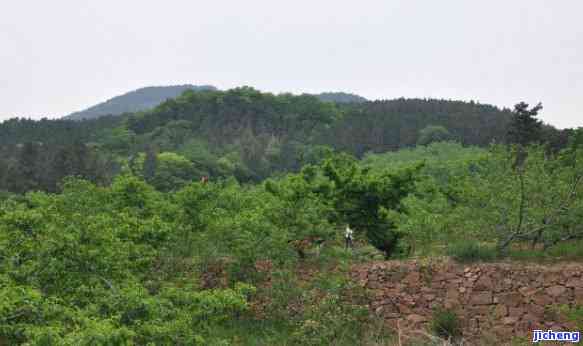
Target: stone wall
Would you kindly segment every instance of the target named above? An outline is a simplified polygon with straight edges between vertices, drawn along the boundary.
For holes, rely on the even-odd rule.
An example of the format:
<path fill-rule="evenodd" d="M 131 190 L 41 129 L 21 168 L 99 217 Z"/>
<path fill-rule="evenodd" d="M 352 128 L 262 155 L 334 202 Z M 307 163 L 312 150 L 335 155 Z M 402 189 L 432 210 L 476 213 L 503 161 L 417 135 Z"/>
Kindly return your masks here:
<path fill-rule="evenodd" d="M 523 337 L 530 338 L 534 329 L 575 330 L 575 326 L 556 310 L 561 305 L 583 304 L 583 265 L 570 264 L 549 266 L 512 264 L 503 263 L 464 265 L 451 262 L 431 264 L 422 264 L 416 261 L 391 261 L 361 265 L 353 268 L 352 276 L 361 285 L 369 289 L 371 293 L 370 308 L 378 315 L 383 317 L 391 327 L 396 327 L 399 320 L 399 328 L 406 330 L 422 329 L 427 327 L 435 308 L 445 308 L 454 310 L 461 319 L 465 337 L 469 339 L 486 338 L 497 340 L 509 340 L 514 337 Z"/>

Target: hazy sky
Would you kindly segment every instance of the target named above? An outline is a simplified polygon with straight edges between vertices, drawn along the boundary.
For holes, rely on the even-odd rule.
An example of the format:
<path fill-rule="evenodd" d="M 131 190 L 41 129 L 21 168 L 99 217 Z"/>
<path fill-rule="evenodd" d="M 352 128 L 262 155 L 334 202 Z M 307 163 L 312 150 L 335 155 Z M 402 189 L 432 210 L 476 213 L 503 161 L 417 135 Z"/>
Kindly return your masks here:
<path fill-rule="evenodd" d="M 496 0 L 480 1 L 458 0 L 377 0 L 343 1 L 306 0 L 282 1 L 252 0 L 238 1 L 62 0 L 40 1 L 4 1 L 0 9 L 0 120 L 12 117 L 59 117 L 142 86 L 180 84 L 211 84 L 223 89 L 245 85 L 272 92 L 314 92 L 344 90 L 370 98 L 426 97 L 469 100 L 509 107 L 522 100 L 528 103 L 544 102 L 543 120 L 559 127 L 583 126 L 583 0 Z"/>

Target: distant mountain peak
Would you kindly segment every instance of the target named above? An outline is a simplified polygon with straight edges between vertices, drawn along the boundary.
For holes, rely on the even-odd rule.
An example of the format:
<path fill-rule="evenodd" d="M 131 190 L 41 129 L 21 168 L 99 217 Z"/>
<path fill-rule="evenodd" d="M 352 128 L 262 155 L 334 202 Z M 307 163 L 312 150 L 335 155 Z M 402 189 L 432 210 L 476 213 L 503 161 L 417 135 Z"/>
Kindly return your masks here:
<path fill-rule="evenodd" d="M 185 85 L 163 86 L 151 86 L 140 88 L 112 98 L 106 101 L 90 107 L 82 111 L 72 113 L 64 117 L 64 119 L 74 120 L 93 119 L 108 115 L 119 115 L 124 113 L 141 111 L 153 108 L 168 99 L 174 98 L 180 95 L 187 90 L 203 91 L 204 90 L 218 90 L 214 86 L 206 85 L 199 86 L 187 84 Z"/>

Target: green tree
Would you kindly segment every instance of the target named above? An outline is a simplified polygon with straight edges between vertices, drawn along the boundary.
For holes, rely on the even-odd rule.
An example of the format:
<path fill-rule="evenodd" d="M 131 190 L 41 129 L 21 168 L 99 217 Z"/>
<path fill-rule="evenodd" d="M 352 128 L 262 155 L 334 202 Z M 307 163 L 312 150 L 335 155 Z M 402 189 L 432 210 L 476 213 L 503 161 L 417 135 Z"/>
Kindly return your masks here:
<path fill-rule="evenodd" d="M 443 126 L 439 126 L 431 125 L 424 128 L 419 132 L 419 136 L 417 142 L 418 145 L 428 145 L 435 142 L 439 142 L 451 140 L 452 136 L 448 130 Z"/>
<path fill-rule="evenodd" d="M 158 162 L 156 149 L 150 146 L 148 146 L 145 153 L 145 157 L 143 167 L 143 175 L 145 180 L 149 182 L 153 180 L 156 175 L 156 173 Z"/>
<path fill-rule="evenodd" d="M 543 108 L 541 103 L 539 103 L 535 106 L 529 109 L 529 104 L 522 102 L 515 105 L 508 131 L 508 139 L 509 143 L 518 144 L 524 146 L 534 142 L 540 141 L 542 132 L 542 121 L 536 118 L 539 112 Z"/>
<path fill-rule="evenodd" d="M 414 191 L 416 173 L 420 166 L 405 169 L 398 172 L 384 172 L 376 174 L 365 168 L 360 167 L 352 157 L 341 155 L 326 160 L 322 166 L 323 175 L 330 180 L 333 185 L 328 197 L 332 202 L 336 213 L 335 222 L 347 223 L 356 230 L 364 233 L 371 244 L 384 253 L 388 259 L 398 248 L 399 242 L 402 236 L 396 229 L 394 221 L 394 214 L 402 212 L 401 205 L 401 200 Z"/>

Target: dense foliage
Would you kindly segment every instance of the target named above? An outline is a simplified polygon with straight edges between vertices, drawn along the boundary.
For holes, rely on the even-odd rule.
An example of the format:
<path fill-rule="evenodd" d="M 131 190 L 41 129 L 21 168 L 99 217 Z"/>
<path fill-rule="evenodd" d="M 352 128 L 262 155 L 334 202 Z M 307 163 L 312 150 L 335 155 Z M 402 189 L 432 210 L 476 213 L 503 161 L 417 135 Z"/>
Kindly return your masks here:
<path fill-rule="evenodd" d="M 511 123 L 513 112 L 482 104 L 428 99 L 403 99 L 384 101 L 345 103 L 337 98 L 345 94 L 331 93 L 314 96 L 306 94 L 298 96 L 288 94 L 274 95 L 246 87 L 225 91 L 204 89 L 188 90 L 174 99 L 169 99 L 153 109 L 140 112 L 81 121 L 11 119 L 0 124 L 0 150 L 3 154 L 0 158 L 0 191 L 20 192 L 33 189 L 54 191 L 58 183 L 37 181 L 29 185 L 2 179 L 2 172 L 22 170 L 18 163 L 27 161 L 22 145 L 33 145 L 48 153 L 42 161 L 50 162 L 57 151 L 77 152 L 84 143 L 100 163 L 92 166 L 97 172 L 89 172 L 89 176 L 107 176 L 92 181 L 107 183 L 125 167 L 137 174 L 145 169 L 140 164 L 149 163 L 148 182 L 163 191 L 178 188 L 191 181 L 198 181 L 202 176 L 218 177 L 234 177 L 241 182 L 257 182 L 274 175 L 299 171 L 302 166 L 321 162 L 330 150 L 343 151 L 360 158 L 369 153 L 379 153 L 449 140 L 457 141 L 465 145 L 487 146 L 491 143 L 515 142 L 515 131 L 531 133 L 529 141 L 547 142 L 555 152 L 565 147 L 572 130 L 559 131 L 551 127 L 537 123 L 537 131 L 531 131 L 528 124 Z M 39 177 L 54 169 L 41 162 L 25 169 L 37 171 L 30 176 Z M 516 119 L 528 118 L 533 110 L 535 115 L 539 108 L 529 110 L 527 105 L 517 111 Z M 76 170 L 65 170 L 55 176 L 78 174 Z M 334 102 L 323 102 L 329 95 Z"/>

